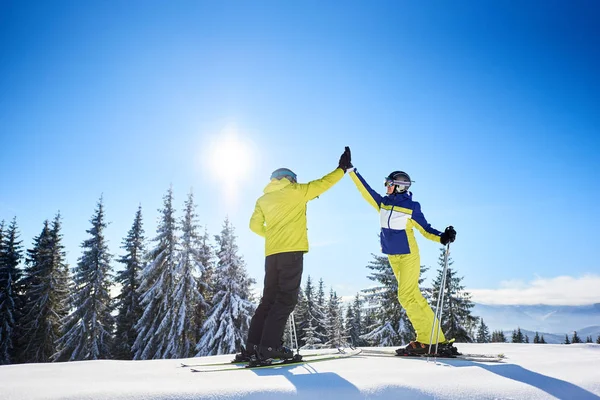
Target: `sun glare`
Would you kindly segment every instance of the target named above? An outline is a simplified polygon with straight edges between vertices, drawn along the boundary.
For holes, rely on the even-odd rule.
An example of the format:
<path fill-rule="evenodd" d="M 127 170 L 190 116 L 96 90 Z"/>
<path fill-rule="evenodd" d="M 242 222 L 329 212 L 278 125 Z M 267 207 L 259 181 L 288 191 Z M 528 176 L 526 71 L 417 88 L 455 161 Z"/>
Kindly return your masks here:
<path fill-rule="evenodd" d="M 231 186 L 239 184 L 248 176 L 250 171 L 253 166 L 253 149 L 249 142 L 240 138 L 238 134 L 234 131 L 229 130 L 216 137 L 210 147 L 210 151 L 208 159 L 212 176 L 217 179 L 222 181 Z"/>

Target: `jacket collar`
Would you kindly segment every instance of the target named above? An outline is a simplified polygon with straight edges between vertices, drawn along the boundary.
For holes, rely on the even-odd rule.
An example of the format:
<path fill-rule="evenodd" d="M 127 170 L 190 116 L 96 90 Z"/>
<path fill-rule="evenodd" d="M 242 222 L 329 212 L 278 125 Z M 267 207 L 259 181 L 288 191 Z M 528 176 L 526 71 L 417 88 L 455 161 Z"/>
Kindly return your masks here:
<path fill-rule="evenodd" d="M 272 179 L 266 186 L 263 191 L 265 194 L 268 193 L 280 190 L 290 185 L 291 183 L 287 178 L 284 178 L 280 179 Z"/>

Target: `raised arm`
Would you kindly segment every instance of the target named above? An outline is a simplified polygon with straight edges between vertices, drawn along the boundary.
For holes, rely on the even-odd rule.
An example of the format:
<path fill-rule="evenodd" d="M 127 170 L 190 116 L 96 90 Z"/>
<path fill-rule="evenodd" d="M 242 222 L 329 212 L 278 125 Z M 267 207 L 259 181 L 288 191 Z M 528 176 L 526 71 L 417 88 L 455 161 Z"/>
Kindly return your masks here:
<path fill-rule="evenodd" d="M 341 180 L 344 175 L 344 171 L 340 168 L 336 168 L 335 170 L 320 179 L 314 180 L 309 182 L 305 184 L 298 184 L 298 186 L 303 192 L 306 200 L 311 200 L 315 198 L 323 193 L 329 189 L 334 185 Z"/>
<path fill-rule="evenodd" d="M 365 199 L 370 204 L 378 211 L 380 210 L 380 205 L 382 200 L 382 196 L 380 195 L 370 187 L 361 175 L 355 169 L 350 172 L 350 176 L 361 194 Z"/>

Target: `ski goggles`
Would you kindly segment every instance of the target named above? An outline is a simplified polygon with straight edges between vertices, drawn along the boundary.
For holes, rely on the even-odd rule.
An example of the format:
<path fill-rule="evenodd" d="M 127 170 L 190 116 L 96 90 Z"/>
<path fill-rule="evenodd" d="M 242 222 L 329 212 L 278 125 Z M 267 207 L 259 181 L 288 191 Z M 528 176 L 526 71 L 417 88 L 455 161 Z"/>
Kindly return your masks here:
<path fill-rule="evenodd" d="M 406 190 L 407 189 L 411 186 L 411 182 L 409 181 L 402 181 L 386 179 L 384 183 L 385 187 L 396 186 L 397 186 Z"/>

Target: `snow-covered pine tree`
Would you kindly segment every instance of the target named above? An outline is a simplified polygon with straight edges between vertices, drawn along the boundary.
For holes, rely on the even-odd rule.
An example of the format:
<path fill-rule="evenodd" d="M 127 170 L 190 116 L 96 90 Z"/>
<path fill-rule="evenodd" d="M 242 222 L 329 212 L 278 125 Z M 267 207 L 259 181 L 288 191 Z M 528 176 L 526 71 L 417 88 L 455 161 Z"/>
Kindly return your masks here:
<path fill-rule="evenodd" d="M 117 298 L 118 304 L 118 315 L 116 319 L 116 323 L 115 346 L 113 354 L 116 359 L 129 360 L 133 359 L 133 353 L 132 349 L 137 335 L 135 328 L 135 324 L 139 321 L 142 316 L 143 311 L 140 301 L 138 292 L 140 283 L 139 278 L 144 262 L 145 242 L 142 215 L 142 209 L 140 204 L 135 215 L 132 227 L 129 231 L 127 237 L 123 239 L 121 248 L 125 249 L 125 255 L 121 256 L 117 261 L 123 264 L 124 268 L 117 273 L 116 280 L 121 286 L 121 292 Z"/>
<path fill-rule="evenodd" d="M 217 259 L 217 264 L 215 272 L 215 294 L 213 298 L 213 306 L 201 330 L 201 338 L 196 347 L 198 356 L 234 353 L 245 341 L 250 321 L 254 311 L 255 307 L 250 300 L 251 296 L 250 285 L 256 282 L 247 275 L 243 259 L 238 253 L 238 247 L 235 240 L 234 230 L 227 217 L 220 235 L 214 236 L 218 246 Z"/>
<path fill-rule="evenodd" d="M 489 343 L 490 341 L 490 336 L 489 329 L 485 323 L 484 322 L 483 318 L 480 318 L 480 323 L 477 334 L 477 342 L 480 343 Z"/>
<path fill-rule="evenodd" d="M 540 342 L 540 338 L 538 333 L 536 330 L 533 341 L 534 344 L 538 344 Z"/>
<path fill-rule="evenodd" d="M 469 333 L 469 327 L 475 324 L 476 318 L 470 313 L 474 305 L 471 299 L 471 294 L 465 291 L 465 287 L 461 283 L 463 278 L 456 275 L 456 271 L 452 268 L 453 262 L 449 256 L 444 297 L 444 303 L 442 306 L 442 328 L 448 340 L 453 338 L 458 342 L 472 342 L 473 338 Z M 438 263 L 440 266 L 437 277 L 433 284 L 433 295 L 431 300 L 431 304 L 434 311 L 441 286 L 446 248 L 442 247 L 440 253 Z"/>
<path fill-rule="evenodd" d="M 308 348 L 312 349 L 321 347 L 323 342 L 322 337 L 317 331 L 317 327 L 319 326 L 319 321 L 322 321 L 323 317 L 322 311 L 318 304 L 318 296 L 313 285 L 311 276 L 308 275 L 304 291 L 304 300 L 301 308 L 305 311 L 304 324 L 297 333 L 300 337 L 301 344 L 299 344 L 301 348 Z"/>
<path fill-rule="evenodd" d="M 105 237 L 105 230 L 108 224 L 105 220 L 103 197 L 98 200 L 97 207 L 91 220 L 92 227 L 86 231 L 91 237 L 82 243 L 83 255 L 79 258 L 77 266 L 73 268 L 72 311 L 65 320 L 63 331 L 56 354 L 52 358 L 56 361 L 66 361 L 108 359 L 112 358 L 114 318 L 111 314 L 113 303 L 110 293 L 111 284 L 113 280 L 111 262 L 112 256 L 109 251 L 107 241 Z"/>
<path fill-rule="evenodd" d="M 569 339 L 568 334 L 565 335 L 565 340 L 563 344 L 571 344 L 570 340 Z"/>
<path fill-rule="evenodd" d="M 596 344 L 600 344 L 600 336 L 599 334 L 596 340 Z"/>
<path fill-rule="evenodd" d="M 337 293 L 330 289 L 329 299 L 326 305 L 327 309 L 326 317 L 327 341 L 324 345 L 329 348 L 335 348 L 343 346 L 347 343 L 347 336 L 344 329 L 344 321 L 340 301 L 337 295 Z"/>
<path fill-rule="evenodd" d="M 20 300 L 18 297 L 18 284 L 21 277 L 21 272 L 19 265 L 22 258 L 22 248 L 17 226 L 15 217 L 5 232 L 4 221 L 0 222 L 0 365 L 5 364 L 12 364 L 15 360 L 16 328 L 19 323 L 19 313 Z"/>
<path fill-rule="evenodd" d="M 593 343 L 593 339 L 591 335 L 589 336 L 587 336 L 586 339 L 586 343 Z"/>
<path fill-rule="evenodd" d="M 528 335 L 525 335 L 524 339 L 524 343 L 529 343 L 529 339 Z"/>
<path fill-rule="evenodd" d="M 542 344 L 546 344 L 546 342 L 542 333 L 540 340 L 540 342 L 538 343 Z"/>
<path fill-rule="evenodd" d="M 368 332 L 361 337 L 373 346 L 395 346 L 403 343 L 403 336 L 406 334 L 405 313 L 398 301 L 397 293 L 398 289 L 397 281 L 390 265 L 387 257 L 373 254 L 373 258 L 366 267 L 372 271 L 367 278 L 380 284 L 378 286 L 363 290 L 365 299 L 367 306 L 373 312 L 374 323 L 367 327 Z"/>
<path fill-rule="evenodd" d="M 316 333 L 315 328 L 312 324 L 313 318 L 309 318 L 308 323 L 306 327 L 303 332 L 303 339 L 304 345 L 300 349 L 316 349 L 322 347 L 321 342 Z"/>
<path fill-rule="evenodd" d="M 327 332 L 326 307 L 327 306 L 325 297 L 324 282 L 322 278 L 319 281 L 319 283 L 316 295 L 316 300 L 314 303 L 313 314 L 312 314 L 314 318 L 313 323 L 317 337 L 318 337 L 324 345 L 328 340 Z"/>
<path fill-rule="evenodd" d="M 582 343 L 581 339 L 578 335 L 576 331 L 574 331 L 571 341 L 571 343 L 575 344 L 576 343 Z"/>
<path fill-rule="evenodd" d="M 168 334 L 173 320 L 173 293 L 176 282 L 177 254 L 178 247 L 177 226 L 173 204 L 173 191 L 171 186 L 163 198 L 163 208 L 159 210 L 161 214 L 157 228 L 157 235 L 153 240 L 157 245 L 150 250 L 147 256 L 148 261 L 141 272 L 139 291 L 141 304 L 144 310 L 141 318 L 135 325 L 137 335 L 133 346 L 134 360 L 160 359 L 168 357 L 167 348 L 169 344 Z"/>
<path fill-rule="evenodd" d="M 203 235 L 200 238 L 199 247 L 197 251 L 199 254 L 199 259 L 204 267 L 204 271 L 197 281 L 198 285 L 198 291 L 204 300 L 204 303 L 198 302 L 195 312 L 195 320 L 194 325 L 199 328 L 194 333 L 194 342 L 198 343 L 200 339 L 200 329 L 204 324 L 210 308 L 214 294 L 214 249 L 210 243 L 207 228 L 205 227 Z"/>
<path fill-rule="evenodd" d="M 208 309 L 208 305 L 199 289 L 199 285 L 204 285 L 206 291 L 208 284 L 202 280 L 205 270 L 203 262 L 206 258 L 202 246 L 202 239 L 199 233 L 199 228 L 193 194 L 190 192 L 184 206 L 184 216 L 181 221 L 181 232 L 180 251 L 175 272 L 177 277 L 173 300 L 173 318 L 169 334 L 169 344 L 167 348 L 167 355 L 172 358 L 187 358 L 193 356 L 193 352 L 197 344 L 196 336 L 201 327 L 197 325 L 196 313 L 198 308 Z"/>
<path fill-rule="evenodd" d="M 349 340 L 350 344 L 356 347 L 365 345 L 365 341 L 360 337 L 363 333 L 363 322 L 362 301 L 358 293 L 357 293 L 352 304 L 348 304 L 347 308 L 346 319 L 346 330 Z"/>
<path fill-rule="evenodd" d="M 57 349 L 57 342 L 61 335 L 63 320 L 68 314 L 69 306 L 69 283 L 68 266 L 65 261 L 65 252 L 62 244 L 61 217 L 58 213 L 50 226 L 46 219 L 41 234 L 34 239 L 33 248 L 27 250 L 26 266 L 21 284 L 23 295 L 23 305 L 21 322 L 18 331 L 18 360 L 25 363 L 48 362 Z"/>
<path fill-rule="evenodd" d="M 284 334 L 284 344 L 289 346 L 290 348 L 295 349 L 296 345 L 293 335 L 293 329 L 295 326 L 295 331 L 298 336 L 298 347 L 302 347 L 304 344 L 301 339 L 301 335 L 306 326 L 307 311 L 306 308 L 306 299 L 302 289 L 300 286 L 298 294 L 298 301 L 296 306 L 286 322 Z M 291 323 L 292 320 L 295 324 L 293 327 Z"/>

